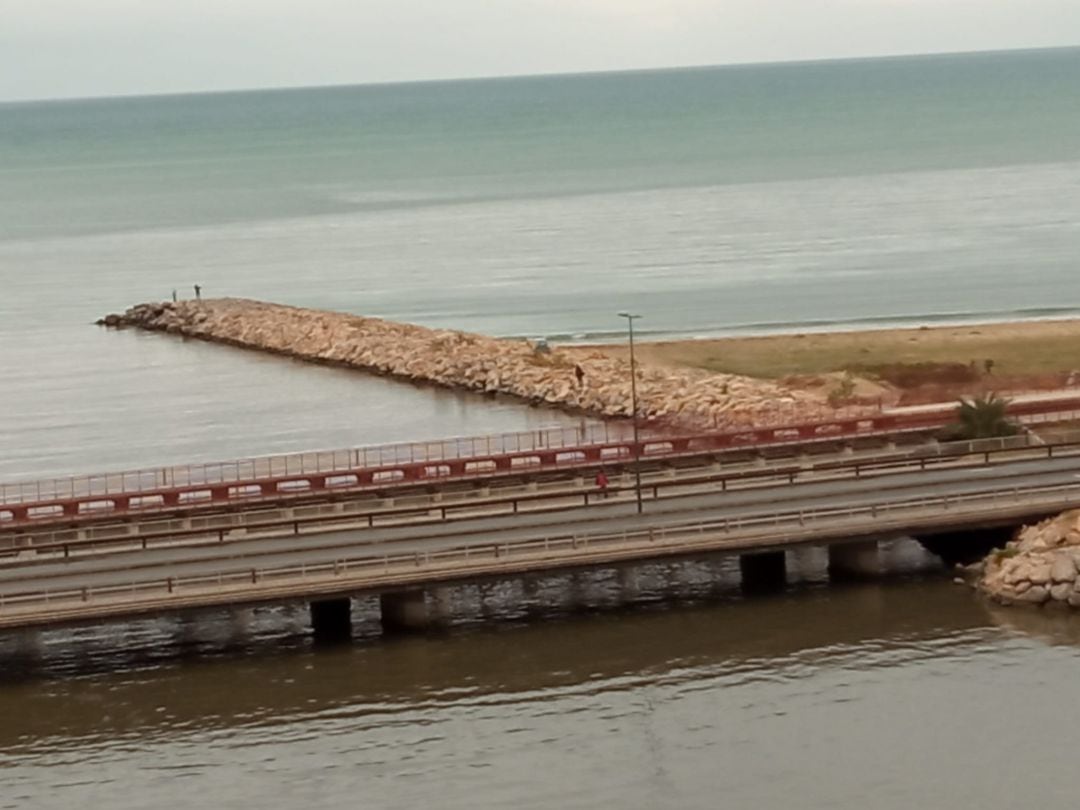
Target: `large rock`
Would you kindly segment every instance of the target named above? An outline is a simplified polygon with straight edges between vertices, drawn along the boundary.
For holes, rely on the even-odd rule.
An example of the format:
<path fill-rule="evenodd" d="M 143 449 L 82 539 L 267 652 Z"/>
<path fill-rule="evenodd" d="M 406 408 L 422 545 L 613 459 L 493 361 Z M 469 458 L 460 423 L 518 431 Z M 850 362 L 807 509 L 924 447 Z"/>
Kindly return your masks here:
<path fill-rule="evenodd" d="M 1051 600 L 1067 604 L 1071 607 L 1080 607 L 1080 510 L 1073 510 L 1021 530 L 1005 549 L 993 552 L 984 562 L 977 587 L 992 598 L 1004 604 L 1026 603 L 1039 605 Z"/>
<path fill-rule="evenodd" d="M 1072 555 L 1067 553 L 1063 553 L 1055 555 L 1050 568 L 1050 579 L 1055 583 L 1071 583 L 1076 579 L 1077 569 Z"/>
<path fill-rule="evenodd" d="M 1072 583 L 1059 583 L 1052 586 L 1049 590 L 1050 597 L 1056 601 L 1067 601 L 1073 592 Z"/>

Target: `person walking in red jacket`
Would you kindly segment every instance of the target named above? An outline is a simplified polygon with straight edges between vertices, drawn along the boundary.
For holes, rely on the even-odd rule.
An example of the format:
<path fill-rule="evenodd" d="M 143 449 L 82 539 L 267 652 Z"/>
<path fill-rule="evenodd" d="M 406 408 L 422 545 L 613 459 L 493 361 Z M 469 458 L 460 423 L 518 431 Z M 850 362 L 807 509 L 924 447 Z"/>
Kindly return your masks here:
<path fill-rule="evenodd" d="M 607 490 L 609 480 L 604 470 L 602 469 L 597 472 L 595 482 L 598 489 L 602 494 L 605 499 L 608 495 Z"/>

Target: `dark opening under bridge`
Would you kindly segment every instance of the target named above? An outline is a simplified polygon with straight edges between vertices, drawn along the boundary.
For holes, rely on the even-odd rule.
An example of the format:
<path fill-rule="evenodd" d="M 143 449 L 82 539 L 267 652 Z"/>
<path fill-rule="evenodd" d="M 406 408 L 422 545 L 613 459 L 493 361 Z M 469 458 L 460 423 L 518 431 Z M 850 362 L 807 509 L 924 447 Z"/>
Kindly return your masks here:
<path fill-rule="evenodd" d="M 597 458 L 573 459 L 562 473 L 538 484 L 527 476 L 483 477 L 484 486 L 449 488 L 412 486 L 406 495 L 357 487 L 329 498 L 274 489 L 283 496 L 237 497 L 174 509 L 82 510 L 37 518 L 12 512 L 0 530 L 0 630 L 116 620 L 211 608 L 309 602 L 317 629 L 347 628 L 350 596 L 378 593 L 387 626 L 424 626 L 439 588 L 478 580 L 718 553 L 738 555 L 747 584 L 783 580 L 785 549 L 808 544 L 827 545 L 834 571 L 869 574 L 878 569 L 879 539 L 1017 524 L 1080 505 L 1080 434 L 1047 442 L 1028 436 L 945 445 L 926 440 L 926 423 L 911 419 L 889 430 L 815 436 L 812 444 L 778 432 L 757 445 L 775 452 L 746 454 L 676 445 L 644 474 L 645 514 L 637 515 L 629 476 L 619 476 L 603 494 L 580 471 Z M 870 436 L 883 440 L 851 448 L 849 438 Z M 627 443 L 608 434 L 600 449 Z"/>

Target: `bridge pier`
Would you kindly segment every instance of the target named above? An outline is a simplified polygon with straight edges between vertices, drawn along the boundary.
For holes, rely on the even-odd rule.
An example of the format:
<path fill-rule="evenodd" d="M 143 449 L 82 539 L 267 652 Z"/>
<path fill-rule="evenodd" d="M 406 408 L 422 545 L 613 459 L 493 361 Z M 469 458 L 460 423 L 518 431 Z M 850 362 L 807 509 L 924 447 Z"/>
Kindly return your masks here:
<path fill-rule="evenodd" d="M 422 588 L 398 591 L 380 593 L 381 623 L 385 632 L 406 632 L 423 630 L 429 627 L 432 622 L 432 617 L 428 609 L 425 592 Z"/>
<path fill-rule="evenodd" d="M 453 607 L 452 588 L 445 586 L 437 586 L 429 589 L 431 600 L 429 615 L 429 623 L 445 623 L 449 621 L 453 611 Z"/>
<path fill-rule="evenodd" d="M 829 568 L 830 576 L 842 578 L 863 578 L 880 576 L 883 572 L 883 565 L 877 540 L 846 543 L 839 543 L 828 546 Z"/>
<path fill-rule="evenodd" d="M 621 600 L 625 602 L 632 602 L 640 596 L 639 569 L 637 565 L 623 565 L 617 569 Z"/>
<path fill-rule="evenodd" d="M 767 551 L 769 552 L 745 553 L 740 555 L 739 562 L 742 579 L 741 585 L 743 590 L 757 592 L 780 589 L 786 585 L 786 563 L 784 551 Z"/>
<path fill-rule="evenodd" d="M 351 607 L 351 599 L 347 597 L 314 601 L 310 602 L 310 612 L 315 641 L 320 642 L 336 642 L 350 639 L 352 632 Z"/>

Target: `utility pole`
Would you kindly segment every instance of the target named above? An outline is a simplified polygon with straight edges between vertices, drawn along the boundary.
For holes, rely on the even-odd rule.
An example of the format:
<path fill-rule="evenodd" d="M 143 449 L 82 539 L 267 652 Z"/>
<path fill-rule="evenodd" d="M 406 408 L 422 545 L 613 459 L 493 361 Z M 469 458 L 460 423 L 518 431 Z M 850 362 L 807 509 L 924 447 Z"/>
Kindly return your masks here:
<path fill-rule="evenodd" d="M 618 315 L 627 319 L 628 327 L 631 376 L 632 418 L 634 454 L 635 491 L 636 495 L 637 513 L 642 514 L 643 508 L 640 463 L 640 447 L 638 409 L 636 386 L 636 366 L 634 348 L 634 320 L 643 316 L 626 312 L 619 312 Z"/>

